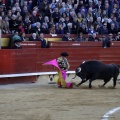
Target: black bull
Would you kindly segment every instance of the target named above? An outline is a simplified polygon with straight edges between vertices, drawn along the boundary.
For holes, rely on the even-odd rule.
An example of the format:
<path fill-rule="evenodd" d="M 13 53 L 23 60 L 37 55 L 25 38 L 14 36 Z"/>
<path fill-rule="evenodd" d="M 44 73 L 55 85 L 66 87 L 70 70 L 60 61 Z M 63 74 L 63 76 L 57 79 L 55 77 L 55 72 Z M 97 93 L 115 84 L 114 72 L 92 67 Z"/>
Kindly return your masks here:
<path fill-rule="evenodd" d="M 76 86 L 80 86 L 80 85 L 88 80 L 89 80 L 89 88 L 92 88 L 92 84 L 91 84 L 93 80 L 100 79 L 104 80 L 104 84 L 101 86 L 103 86 L 107 85 L 105 84 L 109 82 L 112 77 L 113 77 L 113 88 L 115 88 L 118 75 L 119 75 L 119 69 L 118 65 L 114 64 L 105 64 L 99 61 L 95 61 L 96 60 L 92 61 L 87 61 L 82 63 L 75 71 L 76 74 L 74 78 L 73 79 L 77 76 L 81 78 L 83 80 Z"/>

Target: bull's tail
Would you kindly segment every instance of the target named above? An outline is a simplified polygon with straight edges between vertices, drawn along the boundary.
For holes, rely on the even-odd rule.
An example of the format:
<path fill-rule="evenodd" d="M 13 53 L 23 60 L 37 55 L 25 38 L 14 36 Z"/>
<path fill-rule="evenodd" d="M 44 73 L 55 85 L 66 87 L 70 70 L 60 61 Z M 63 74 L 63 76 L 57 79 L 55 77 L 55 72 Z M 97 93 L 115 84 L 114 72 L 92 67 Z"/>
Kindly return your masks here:
<path fill-rule="evenodd" d="M 76 73 L 75 76 L 71 79 L 75 79 L 76 77 Z"/>

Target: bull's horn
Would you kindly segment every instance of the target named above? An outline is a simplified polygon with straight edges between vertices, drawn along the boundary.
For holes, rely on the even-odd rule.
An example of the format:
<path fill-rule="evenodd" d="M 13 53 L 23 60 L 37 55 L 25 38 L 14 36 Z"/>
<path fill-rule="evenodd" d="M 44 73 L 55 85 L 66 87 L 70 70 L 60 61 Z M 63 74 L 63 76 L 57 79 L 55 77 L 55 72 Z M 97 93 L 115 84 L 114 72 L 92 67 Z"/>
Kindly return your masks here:
<path fill-rule="evenodd" d="M 82 64 L 83 64 L 87 61 L 83 61 Z"/>
<path fill-rule="evenodd" d="M 78 74 L 81 70 L 81 67 L 78 68 Z"/>

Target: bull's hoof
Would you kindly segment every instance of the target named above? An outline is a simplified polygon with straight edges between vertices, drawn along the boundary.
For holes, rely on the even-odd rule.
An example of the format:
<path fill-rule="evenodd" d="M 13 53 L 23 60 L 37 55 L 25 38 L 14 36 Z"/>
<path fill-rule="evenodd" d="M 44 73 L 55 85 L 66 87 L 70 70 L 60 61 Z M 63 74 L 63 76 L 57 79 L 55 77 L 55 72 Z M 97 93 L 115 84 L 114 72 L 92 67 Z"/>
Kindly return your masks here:
<path fill-rule="evenodd" d="M 77 87 L 81 86 L 79 85 L 79 84 L 75 86 Z"/>
<path fill-rule="evenodd" d="M 106 88 L 102 85 L 98 85 L 99 88 Z"/>
<path fill-rule="evenodd" d="M 108 89 L 115 89 L 115 87 L 111 86 L 109 86 Z"/>

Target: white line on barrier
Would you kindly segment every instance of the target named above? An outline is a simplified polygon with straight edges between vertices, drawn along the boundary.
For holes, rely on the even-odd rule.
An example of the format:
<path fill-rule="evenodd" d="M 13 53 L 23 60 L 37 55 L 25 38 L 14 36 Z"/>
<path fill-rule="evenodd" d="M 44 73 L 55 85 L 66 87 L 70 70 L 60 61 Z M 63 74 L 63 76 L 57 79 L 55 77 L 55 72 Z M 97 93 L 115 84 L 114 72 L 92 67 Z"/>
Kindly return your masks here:
<path fill-rule="evenodd" d="M 119 110 L 120 110 L 120 107 L 116 107 L 118 108 L 115 108 L 107 112 L 102 118 L 102 120 L 108 120 L 108 119 L 110 116 L 111 115 Z"/>
<path fill-rule="evenodd" d="M 13 74 L 6 74 L 0 75 L 0 78 L 15 77 L 21 77 L 26 76 L 30 76 L 43 75 L 50 75 L 57 74 L 57 72 L 36 72 L 34 73 L 27 73 Z M 67 74 L 71 74 L 75 73 L 75 71 L 67 71 Z"/>

